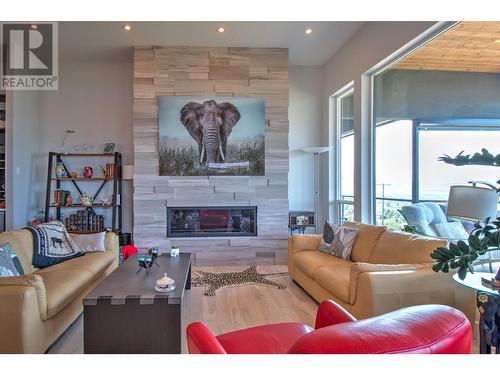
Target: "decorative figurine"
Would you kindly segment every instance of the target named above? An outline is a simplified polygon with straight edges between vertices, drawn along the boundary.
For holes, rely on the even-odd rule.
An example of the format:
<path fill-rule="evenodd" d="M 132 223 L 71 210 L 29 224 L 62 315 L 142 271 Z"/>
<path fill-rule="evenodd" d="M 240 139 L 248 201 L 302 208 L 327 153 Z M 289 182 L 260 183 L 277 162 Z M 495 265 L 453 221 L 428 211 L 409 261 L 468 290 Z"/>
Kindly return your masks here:
<path fill-rule="evenodd" d="M 56 165 L 55 170 L 55 174 L 57 178 L 63 178 L 67 177 L 67 175 L 64 166 L 62 162 L 58 162 Z"/>
<path fill-rule="evenodd" d="M 71 170 L 70 176 L 72 179 L 76 179 L 78 176 L 77 172 L 73 170 L 72 172 Z"/>
<path fill-rule="evenodd" d="M 73 200 L 71 194 L 69 194 L 66 196 L 65 205 L 68 206 L 72 206 L 73 204 Z"/>
<path fill-rule="evenodd" d="M 104 197 L 106 198 L 102 198 L 100 199 L 102 203 L 102 205 L 105 205 L 106 206 L 110 204 L 110 197 Z"/>
<path fill-rule="evenodd" d="M 154 264 L 158 266 L 159 268 L 159 264 L 155 262 L 153 256 L 150 254 L 140 253 L 142 254 L 138 254 L 138 260 L 139 268 L 137 272 L 137 275 L 142 269 L 146 269 L 147 274 L 149 274 L 149 270 L 152 266 Z"/>
<path fill-rule="evenodd" d="M 81 194 L 81 200 L 83 205 L 86 206 L 91 206 L 92 204 L 92 197 L 86 194 L 86 193 L 82 193 L 84 194 Z"/>
<path fill-rule="evenodd" d="M 93 174 L 93 170 L 92 167 L 88 166 L 87 166 L 83 168 L 83 177 L 87 179 L 88 179 L 92 178 Z"/>
<path fill-rule="evenodd" d="M 101 165 L 99 165 L 100 170 L 101 174 L 102 179 L 103 178 L 107 178 L 106 168 L 105 168 Z"/>

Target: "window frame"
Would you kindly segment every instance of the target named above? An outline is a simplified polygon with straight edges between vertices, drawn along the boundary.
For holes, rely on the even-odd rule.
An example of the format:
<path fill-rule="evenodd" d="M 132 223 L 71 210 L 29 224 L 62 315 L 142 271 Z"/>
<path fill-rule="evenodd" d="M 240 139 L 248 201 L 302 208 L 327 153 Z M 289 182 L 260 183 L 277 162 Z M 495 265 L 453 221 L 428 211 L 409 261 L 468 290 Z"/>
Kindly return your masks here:
<path fill-rule="evenodd" d="M 333 174 L 333 191 L 331 195 L 333 199 L 330 200 L 330 217 L 332 221 L 339 224 L 342 223 L 341 213 L 343 205 L 352 205 L 355 210 L 357 201 L 354 195 L 352 200 L 346 200 L 341 198 L 341 144 L 342 132 L 341 125 L 342 109 L 341 102 L 344 98 L 355 93 L 354 80 L 345 86 L 330 97 L 331 110 L 330 116 L 332 120 L 333 138 L 334 152 L 331 153 L 333 158 Z M 353 127 L 352 134 L 355 140 L 356 138 L 356 134 Z M 355 176 L 353 176 L 353 185 L 354 181 Z"/>

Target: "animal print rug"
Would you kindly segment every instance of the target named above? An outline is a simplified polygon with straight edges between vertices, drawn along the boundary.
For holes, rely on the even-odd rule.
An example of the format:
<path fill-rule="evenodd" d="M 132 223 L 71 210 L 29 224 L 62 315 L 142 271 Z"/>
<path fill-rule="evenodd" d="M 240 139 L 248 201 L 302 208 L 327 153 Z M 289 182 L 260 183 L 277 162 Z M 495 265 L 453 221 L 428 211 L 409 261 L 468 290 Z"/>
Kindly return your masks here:
<path fill-rule="evenodd" d="M 251 284 L 257 284 L 277 287 L 279 289 L 286 289 L 287 285 L 269 280 L 268 277 L 288 276 L 287 272 L 264 273 L 260 273 L 255 265 L 252 265 L 242 271 L 228 272 L 207 272 L 199 270 L 193 270 L 192 285 L 196 287 L 205 286 L 204 296 L 215 296 L 217 290 L 223 287 L 235 286 Z"/>

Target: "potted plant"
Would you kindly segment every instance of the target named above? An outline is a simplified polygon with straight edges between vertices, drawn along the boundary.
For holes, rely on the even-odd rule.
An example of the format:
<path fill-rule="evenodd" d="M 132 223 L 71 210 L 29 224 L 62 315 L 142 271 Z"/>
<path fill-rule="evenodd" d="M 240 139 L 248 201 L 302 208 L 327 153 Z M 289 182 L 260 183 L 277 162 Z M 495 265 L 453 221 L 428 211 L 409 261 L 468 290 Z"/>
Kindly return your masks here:
<path fill-rule="evenodd" d="M 461 240 L 456 243 L 451 243 L 446 247 L 439 247 L 432 252 L 430 256 L 435 262 L 432 269 L 436 272 L 442 271 L 446 273 L 450 270 L 458 269 L 458 275 L 461 280 L 465 279 L 467 271 L 473 272 L 473 265 L 481 255 L 483 255 L 490 251 L 500 249 L 500 217 L 495 218 L 486 218 L 484 223 L 476 223 L 475 228 L 470 234 L 468 238 L 468 243 Z M 500 154 L 494 156 L 483 148 L 480 153 L 475 153 L 472 157 L 469 155 L 463 155 L 463 151 L 454 157 L 446 155 L 438 159 L 446 163 L 459 166 L 464 165 L 481 165 L 500 166 Z M 495 276 L 496 281 L 500 282 L 500 269 Z M 496 182 L 500 185 L 500 179 Z M 500 189 L 496 189 L 498 193 Z"/>

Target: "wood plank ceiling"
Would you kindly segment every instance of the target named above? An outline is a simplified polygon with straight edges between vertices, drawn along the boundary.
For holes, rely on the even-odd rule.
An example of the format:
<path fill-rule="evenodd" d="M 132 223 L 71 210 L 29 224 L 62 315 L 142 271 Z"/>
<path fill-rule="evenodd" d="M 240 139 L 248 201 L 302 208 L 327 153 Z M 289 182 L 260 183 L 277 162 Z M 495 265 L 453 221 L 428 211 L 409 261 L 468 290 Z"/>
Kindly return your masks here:
<path fill-rule="evenodd" d="M 394 69 L 459 71 L 474 72 L 500 73 L 500 22 L 471 22 L 465 21 L 460 23 L 434 39 L 416 51 L 393 66 Z"/>

